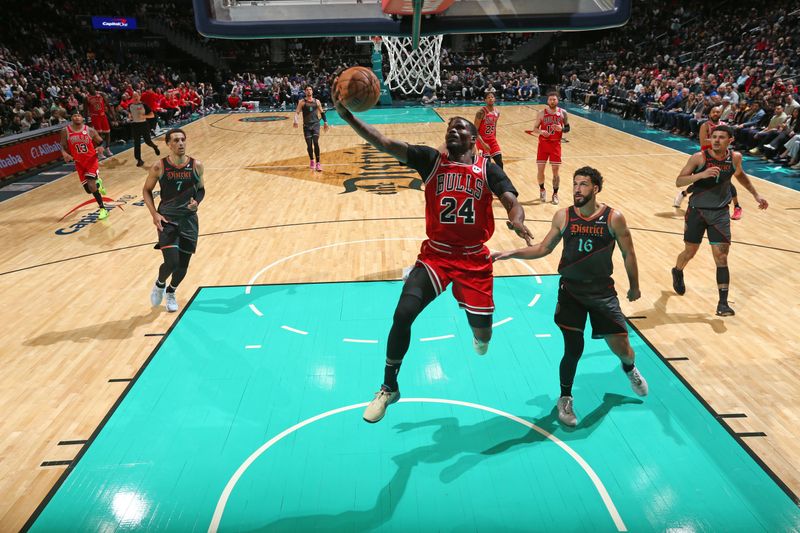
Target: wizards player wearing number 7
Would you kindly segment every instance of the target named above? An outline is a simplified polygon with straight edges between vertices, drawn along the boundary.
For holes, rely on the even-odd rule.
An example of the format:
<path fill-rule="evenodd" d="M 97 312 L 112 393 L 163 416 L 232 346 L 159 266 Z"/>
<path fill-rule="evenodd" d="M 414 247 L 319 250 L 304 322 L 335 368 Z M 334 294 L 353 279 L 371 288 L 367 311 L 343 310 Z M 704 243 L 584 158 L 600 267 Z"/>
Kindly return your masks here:
<path fill-rule="evenodd" d="M 619 244 L 629 281 L 628 300 L 633 301 L 640 297 L 637 263 L 630 231 L 621 212 L 596 201 L 596 195 L 602 190 L 603 176 L 595 168 L 583 167 L 575 171 L 573 179 L 574 205 L 555 214 L 550 230 L 541 243 L 511 252 L 497 252 L 492 255 L 496 261 L 512 258 L 533 259 L 543 257 L 551 253 L 561 239 L 565 241 L 558 270 L 561 277 L 554 319 L 564 338 L 564 354 L 559 368 L 561 391 L 557 404 L 559 420 L 568 427 L 578 425 L 573 406 L 572 387 L 578 363 L 584 348 L 584 330 L 587 314 L 590 318 L 593 339 L 603 338 L 613 353 L 618 356 L 634 392 L 642 397 L 648 393 L 647 382 L 635 366 L 635 354 L 629 342 L 625 319 L 614 286 L 612 256 L 615 244 Z"/>
<path fill-rule="evenodd" d="M 155 247 L 162 251 L 163 261 L 159 268 L 158 276 L 150 295 L 151 305 L 158 306 L 166 296 L 166 308 L 169 313 L 179 310 L 175 292 L 177 287 L 187 274 L 189 262 L 196 249 L 199 232 L 197 210 L 205 195 L 203 176 L 204 167 L 200 161 L 186 155 L 186 135 L 183 130 L 175 128 L 168 131 L 165 136 L 165 141 L 170 150 L 170 155 L 160 160 L 150 168 L 143 190 L 143 198 L 158 232 L 158 242 Z M 153 190 L 158 182 L 160 186 L 160 203 L 157 210 L 154 203 Z M 170 282 L 167 286 L 167 278 L 171 276 Z"/>
<path fill-rule="evenodd" d="M 690 185 L 691 195 L 685 217 L 684 237 L 685 249 L 678 255 L 675 266 L 672 270 L 673 288 L 677 294 L 682 295 L 686 292 L 683 271 L 690 260 L 696 255 L 703 237 L 707 233 L 716 267 L 716 278 L 719 295 L 716 316 L 731 316 L 735 313 L 728 303 L 728 293 L 730 278 L 727 260 L 731 239 L 729 204 L 732 199 L 731 178 L 735 177 L 752 195 L 762 210 L 768 208 L 768 201 L 760 196 L 742 168 L 742 155 L 730 149 L 730 145 L 733 140 L 733 130 L 729 125 L 716 126 L 711 135 L 711 148 L 694 153 L 689 159 L 676 180 L 676 186 L 681 188 Z"/>
<path fill-rule="evenodd" d="M 99 163 L 98 156 L 103 150 L 103 141 L 99 134 L 92 128 L 85 125 L 83 116 L 79 113 L 74 113 L 71 118 L 71 122 L 61 132 L 61 151 L 65 161 L 70 162 L 74 160 L 77 173 L 81 184 L 87 193 L 93 195 L 99 206 L 98 219 L 102 220 L 108 217 L 108 212 L 105 208 L 102 195 L 106 192 L 99 174 Z"/>
<path fill-rule="evenodd" d="M 491 335 L 493 305 L 493 278 L 491 255 L 485 244 L 494 233 L 493 194 L 497 195 L 508 213 L 509 223 L 525 241 L 531 243 L 531 234 L 524 224 L 524 211 L 518 201 L 515 188 L 502 169 L 475 151 L 477 132 L 474 124 L 462 117 L 454 117 L 448 122 L 444 154 L 428 146 L 414 145 L 388 138 L 375 128 L 357 118 L 339 101 L 337 87 L 333 95 L 337 112 L 360 136 L 376 148 L 419 172 L 425 183 L 425 212 L 427 240 L 423 242 L 417 261 L 405 283 L 393 317 L 393 323 L 388 337 L 383 384 L 363 413 L 364 420 L 373 423 L 382 419 L 388 406 L 400 398 L 397 376 L 410 343 L 411 325 L 424 308 L 453 282 L 453 296 L 465 311 L 474 336 L 473 347 L 481 356 L 486 353 Z"/>

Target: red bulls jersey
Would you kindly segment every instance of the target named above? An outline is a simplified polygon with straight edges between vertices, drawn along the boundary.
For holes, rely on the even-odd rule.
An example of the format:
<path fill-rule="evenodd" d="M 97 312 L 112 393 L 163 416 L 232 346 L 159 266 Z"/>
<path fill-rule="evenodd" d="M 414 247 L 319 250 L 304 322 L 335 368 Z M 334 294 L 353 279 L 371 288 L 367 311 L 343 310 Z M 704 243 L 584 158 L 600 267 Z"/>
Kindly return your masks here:
<path fill-rule="evenodd" d="M 90 116 L 94 116 L 103 115 L 105 112 L 105 103 L 104 98 L 99 94 L 94 95 L 88 95 L 86 98 L 87 105 Z"/>
<path fill-rule="evenodd" d="M 499 119 L 499 111 L 496 110 L 491 112 L 484 106 L 484 116 L 478 125 L 478 133 L 481 138 L 486 139 L 496 139 L 496 133 L 497 123 Z"/>
<path fill-rule="evenodd" d="M 542 119 L 540 124 L 539 129 L 548 131 L 550 135 L 546 137 L 540 136 L 538 141 L 560 142 L 562 135 L 562 131 L 556 131 L 555 126 L 559 125 L 563 127 L 564 123 L 562 108 L 557 108 L 555 112 L 550 112 L 549 107 L 544 110 Z"/>
<path fill-rule="evenodd" d="M 449 161 L 446 154 L 440 154 L 435 167 L 426 181 L 425 191 L 426 211 L 426 234 L 432 240 L 452 246 L 469 247 L 481 245 L 490 239 L 494 231 L 494 221 L 492 209 L 493 194 L 486 177 L 487 157 L 477 156 L 472 164 L 458 163 Z"/>
<path fill-rule="evenodd" d="M 87 126 L 85 124 L 79 131 L 73 131 L 69 124 L 67 127 L 67 139 L 70 154 L 77 163 L 85 164 L 85 166 L 97 159 L 96 150 Z"/>

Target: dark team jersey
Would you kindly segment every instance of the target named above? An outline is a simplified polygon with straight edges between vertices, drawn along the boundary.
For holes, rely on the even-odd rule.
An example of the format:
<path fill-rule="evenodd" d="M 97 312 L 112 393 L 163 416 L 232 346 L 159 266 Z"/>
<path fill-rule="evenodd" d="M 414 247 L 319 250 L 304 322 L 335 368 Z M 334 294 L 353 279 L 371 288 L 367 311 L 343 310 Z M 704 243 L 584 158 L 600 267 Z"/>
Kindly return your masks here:
<path fill-rule="evenodd" d="M 196 186 L 199 181 L 195 167 L 195 160 L 189 157 L 184 165 L 180 166 L 173 165 L 168 157 L 162 158 L 163 172 L 159 178 L 160 192 L 160 203 L 157 211 L 163 215 L 177 217 L 187 216 L 196 213 L 188 209 L 188 204 L 195 194 Z"/>
<path fill-rule="evenodd" d="M 426 233 L 430 239 L 453 246 L 466 247 L 481 245 L 490 239 L 494 230 L 494 219 L 492 209 L 492 192 L 499 197 L 506 192 L 518 195 L 513 185 L 501 168 L 484 156 L 476 156 L 471 164 L 449 161 L 446 154 L 442 154 L 437 150 L 423 145 L 409 145 L 407 166 L 416 169 L 425 182 L 426 220 Z"/>
<path fill-rule="evenodd" d="M 704 162 L 693 174 L 698 174 L 710 167 L 716 167 L 720 169 L 719 175 L 715 178 L 704 178 L 693 183 L 688 190 L 692 193 L 689 199 L 689 207 L 709 209 L 719 209 L 728 206 L 732 198 L 731 193 L 730 182 L 735 170 L 733 159 L 733 151 L 729 150 L 723 160 L 715 159 L 710 150 L 703 150 Z"/>
<path fill-rule="evenodd" d="M 319 107 L 315 98 L 310 101 L 305 99 L 302 109 L 303 119 L 303 123 L 304 127 L 309 127 L 314 126 L 319 124 L 320 120 L 318 113 Z"/>
<path fill-rule="evenodd" d="M 612 235 L 609 228 L 609 221 L 612 211 L 611 207 L 607 206 L 596 215 L 588 219 L 582 217 L 574 205 L 567 209 L 567 223 L 562 236 L 563 240 L 563 249 L 558 271 L 564 279 L 579 281 L 600 280 L 610 278 L 613 272 L 612 256 L 615 246 L 615 239 Z"/>

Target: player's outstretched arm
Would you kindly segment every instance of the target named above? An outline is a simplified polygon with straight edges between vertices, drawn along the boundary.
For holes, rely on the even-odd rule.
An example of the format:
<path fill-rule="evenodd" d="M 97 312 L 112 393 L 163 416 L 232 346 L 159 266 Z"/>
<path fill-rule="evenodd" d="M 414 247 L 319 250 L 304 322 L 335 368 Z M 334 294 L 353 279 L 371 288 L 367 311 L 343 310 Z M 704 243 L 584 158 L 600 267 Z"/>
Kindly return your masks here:
<path fill-rule="evenodd" d="M 353 115 L 341 102 L 338 96 L 338 87 L 334 86 L 334 90 L 332 96 L 335 108 L 341 118 L 347 122 L 356 132 L 360 136 L 377 149 L 392 156 L 402 163 L 407 163 L 408 144 L 406 142 L 394 140 L 387 137 L 376 128 L 362 121 Z"/>
<path fill-rule="evenodd" d="M 742 155 L 738 152 L 733 152 L 733 161 L 735 169 L 734 176 L 753 196 L 758 205 L 761 210 L 767 209 L 769 204 L 766 199 L 759 195 L 748 176 L 744 172 L 742 166 Z"/>
<path fill-rule="evenodd" d="M 695 174 L 692 173 L 704 164 L 704 156 L 702 152 L 697 152 L 690 157 L 685 165 L 676 179 L 676 186 L 681 188 L 691 184 L 701 179 L 710 178 L 708 177 L 714 178 L 719 175 L 719 168 L 715 167 L 710 167 L 702 172 Z"/>
<path fill-rule="evenodd" d="M 566 209 L 558 210 L 552 219 L 551 228 L 541 242 L 527 247 L 511 251 L 506 251 L 494 252 L 492 255 L 493 260 L 497 261 L 509 259 L 535 259 L 543 257 L 550 254 L 560 242 L 564 228 L 566 225 Z"/>
<path fill-rule="evenodd" d="M 508 219 L 507 226 L 516 232 L 519 237 L 523 238 L 528 246 L 532 245 L 533 241 L 533 234 L 525 225 L 525 216 L 524 209 L 518 201 L 517 196 L 513 193 L 509 192 L 505 192 L 498 197 L 507 211 Z"/>
<path fill-rule="evenodd" d="M 609 226 L 622 254 L 630 288 L 627 295 L 629 301 L 636 301 L 641 295 L 639 287 L 638 270 L 638 266 L 634 249 L 631 232 L 622 213 L 613 209 L 609 222 Z"/>

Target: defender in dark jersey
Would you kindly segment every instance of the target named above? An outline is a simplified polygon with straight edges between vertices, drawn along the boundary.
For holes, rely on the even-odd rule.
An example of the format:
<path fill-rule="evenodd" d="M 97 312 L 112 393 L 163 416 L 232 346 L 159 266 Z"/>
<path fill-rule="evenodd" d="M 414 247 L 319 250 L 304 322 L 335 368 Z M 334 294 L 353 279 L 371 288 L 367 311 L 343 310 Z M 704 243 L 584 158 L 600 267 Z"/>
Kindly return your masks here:
<path fill-rule="evenodd" d="M 166 307 L 168 312 L 174 312 L 178 310 L 175 290 L 186 275 L 191 257 L 196 250 L 199 231 L 197 212 L 198 206 L 205 196 L 203 177 L 203 166 L 201 162 L 186 155 L 186 135 L 182 129 L 170 129 L 165 136 L 165 140 L 170 150 L 170 155 L 160 160 L 150 168 L 143 190 L 144 201 L 150 212 L 158 232 L 158 242 L 155 248 L 161 250 L 163 258 L 155 284 L 151 291 L 151 304 L 158 307 L 166 294 Z M 153 190 L 158 182 L 160 186 L 160 201 L 158 209 L 155 208 Z M 167 278 L 171 276 L 170 282 L 167 286 Z"/>
<path fill-rule="evenodd" d="M 615 244 L 619 243 L 629 281 L 628 301 L 636 301 L 640 296 L 637 264 L 631 234 L 622 213 L 596 201 L 596 194 L 602 190 L 603 178 L 597 170 L 590 167 L 584 167 L 575 171 L 573 182 L 574 206 L 556 213 L 550 230 L 542 242 L 533 246 L 509 252 L 497 252 L 492 255 L 495 260 L 515 258 L 536 259 L 550 254 L 563 237 L 564 243 L 562 256 L 558 269 L 561 276 L 555 320 L 563 335 L 565 348 L 560 367 L 561 395 L 557 403 L 559 420 L 566 425 L 575 426 L 578 422 L 573 408 L 572 387 L 578 363 L 584 348 L 584 330 L 587 314 L 592 324 L 592 339 L 604 338 L 613 353 L 619 357 L 634 392 L 642 397 L 648 393 L 647 382 L 635 366 L 635 355 L 628 338 L 625 318 L 620 308 L 612 274 L 613 269 L 612 258 Z"/>
<path fill-rule="evenodd" d="M 491 335 L 493 306 L 492 263 L 486 243 L 494 232 L 493 194 L 498 197 L 507 211 L 509 224 L 530 244 L 531 234 L 524 224 L 524 210 L 517 200 L 517 192 L 503 170 L 485 156 L 477 154 L 475 148 L 478 133 L 474 124 L 461 117 L 454 117 L 448 122 L 444 153 L 427 146 L 409 144 L 386 137 L 374 127 L 358 119 L 340 103 L 337 87 L 334 91 L 334 103 L 339 114 L 359 135 L 377 149 L 416 170 L 425 181 L 425 212 L 427 240 L 423 242 L 416 264 L 408 276 L 395 311 L 388 339 L 383 384 L 363 413 L 364 420 L 373 423 L 382 419 L 388 406 L 400 398 L 397 376 L 410 342 L 411 326 L 422 310 L 452 283 L 454 296 L 465 312 L 473 333 L 473 347 L 480 356 L 486 353 Z"/>
<path fill-rule="evenodd" d="M 742 169 L 742 155 L 729 148 L 733 138 L 733 130 L 728 126 L 717 126 L 711 134 L 711 149 L 698 152 L 692 155 L 676 179 L 676 187 L 688 186 L 691 194 L 685 218 L 684 238 L 685 248 L 679 255 L 672 271 L 673 287 L 677 294 L 683 295 L 686 291 L 683 273 L 684 268 L 697 252 L 704 234 L 707 233 L 716 266 L 716 276 L 719 294 L 719 300 L 716 312 L 717 316 L 731 316 L 736 314 L 727 302 L 730 277 L 727 262 L 731 239 L 729 204 L 731 200 L 731 178 L 735 177 L 753 196 L 761 209 L 768 209 L 768 202 L 760 196 Z"/>
<path fill-rule="evenodd" d="M 299 123 L 299 118 L 302 112 L 304 138 L 307 145 L 307 151 L 310 158 L 310 170 L 322 171 L 320 156 L 319 138 L 320 134 L 319 124 L 321 119 L 324 123 L 325 132 L 329 129 L 324 109 L 319 100 L 313 97 L 313 90 L 311 86 L 305 87 L 305 97 L 299 101 L 296 109 L 293 127 L 297 128 Z"/>

